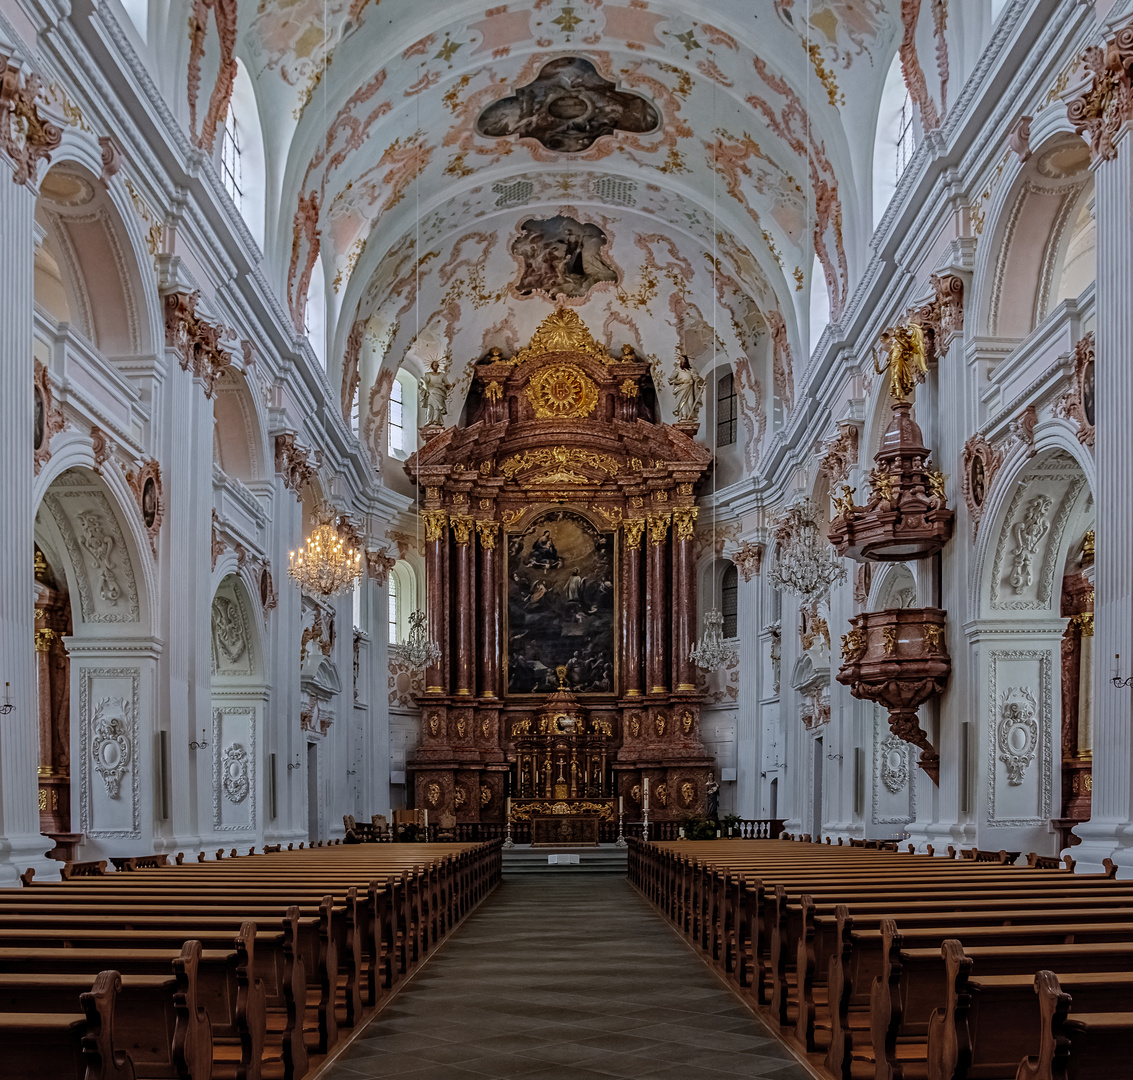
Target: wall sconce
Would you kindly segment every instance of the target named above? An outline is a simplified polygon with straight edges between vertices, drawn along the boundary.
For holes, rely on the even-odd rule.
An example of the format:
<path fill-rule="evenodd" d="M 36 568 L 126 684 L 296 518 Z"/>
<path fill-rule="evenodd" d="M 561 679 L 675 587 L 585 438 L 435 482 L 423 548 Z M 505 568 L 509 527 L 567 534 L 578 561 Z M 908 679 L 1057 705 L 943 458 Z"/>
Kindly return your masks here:
<path fill-rule="evenodd" d="M 202 728 L 202 741 L 190 741 L 188 745 L 190 749 L 195 751 L 207 748 L 209 744 L 207 741 L 204 741 L 205 729 Z"/>
<path fill-rule="evenodd" d="M 16 708 L 10 699 L 10 683 L 6 681 L 4 699 L 3 703 L 0 703 L 0 715 L 8 715 Z"/>
<path fill-rule="evenodd" d="M 301 760 L 299 759 L 297 754 L 297 761 L 294 763 L 289 763 L 286 767 L 289 772 L 301 768 L 302 766 Z"/>
<path fill-rule="evenodd" d="M 1115 654 L 1115 672 L 1111 682 L 1114 687 L 1118 689 L 1127 688 L 1133 688 L 1133 676 L 1123 679 L 1119 676 L 1118 671 L 1117 662 L 1119 659 L 1119 654 Z"/>

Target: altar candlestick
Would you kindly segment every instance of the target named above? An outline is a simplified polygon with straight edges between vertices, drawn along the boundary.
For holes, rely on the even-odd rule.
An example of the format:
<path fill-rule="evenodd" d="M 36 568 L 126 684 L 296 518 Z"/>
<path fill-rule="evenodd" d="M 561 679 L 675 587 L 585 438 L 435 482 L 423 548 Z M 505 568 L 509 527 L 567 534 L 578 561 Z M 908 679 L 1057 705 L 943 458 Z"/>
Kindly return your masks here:
<path fill-rule="evenodd" d="M 619 796 L 618 804 L 619 814 L 621 814 L 624 812 L 623 797 Z"/>
<path fill-rule="evenodd" d="M 643 784 L 643 807 L 646 812 L 649 808 L 649 783 L 648 778 L 645 778 Z"/>

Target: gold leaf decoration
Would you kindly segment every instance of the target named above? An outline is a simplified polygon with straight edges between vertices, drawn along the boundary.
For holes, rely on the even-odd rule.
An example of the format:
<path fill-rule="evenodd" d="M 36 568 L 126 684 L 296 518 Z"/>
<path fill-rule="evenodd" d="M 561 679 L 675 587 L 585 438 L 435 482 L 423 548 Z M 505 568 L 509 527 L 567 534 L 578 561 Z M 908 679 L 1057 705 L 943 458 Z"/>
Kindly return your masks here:
<path fill-rule="evenodd" d="M 558 419 L 589 416 L 594 410 L 598 401 L 598 388 L 594 381 L 575 365 L 563 363 L 551 365 L 537 372 L 529 381 L 526 393 L 535 411 L 536 417 L 542 419 Z"/>
<path fill-rule="evenodd" d="M 528 346 L 515 354 L 512 362 L 519 365 L 549 353 L 566 352 L 580 353 L 606 364 L 615 362 L 603 346 L 599 345 L 576 312 L 572 309 L 560 308 L 545 319 L 535 332 Z"/>
<path fill-rule="evenodd" d="M 606 472 L 611 477 L 617 474 L 620 465 L 613 457 L 582 449 L 560 446 L 551 448 L 540 448 L 522 452 L 505 461 L 500 467 L 499 472 L 509 480 L 514 480 L 517 474 L 539 467 L 550 467 L 562 473 L 581 466 L 586 466 L 598 471 Z M 580 480 L 571 482 L 588 482 L 584 477 Z"/>

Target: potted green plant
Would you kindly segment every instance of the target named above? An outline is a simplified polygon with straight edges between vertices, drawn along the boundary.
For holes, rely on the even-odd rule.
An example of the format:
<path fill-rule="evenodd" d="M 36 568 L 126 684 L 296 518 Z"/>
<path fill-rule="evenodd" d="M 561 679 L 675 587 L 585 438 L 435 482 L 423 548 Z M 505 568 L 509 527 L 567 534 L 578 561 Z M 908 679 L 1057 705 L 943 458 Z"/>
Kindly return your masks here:
<path fill-rule="evenodd" d="M 724 836 L 730 837 L 739 835 L 739 826 L 741 819 L 739 815 L 734 813 L 730 813 L 722 816 L 719 820 L 719 825 Z"/>

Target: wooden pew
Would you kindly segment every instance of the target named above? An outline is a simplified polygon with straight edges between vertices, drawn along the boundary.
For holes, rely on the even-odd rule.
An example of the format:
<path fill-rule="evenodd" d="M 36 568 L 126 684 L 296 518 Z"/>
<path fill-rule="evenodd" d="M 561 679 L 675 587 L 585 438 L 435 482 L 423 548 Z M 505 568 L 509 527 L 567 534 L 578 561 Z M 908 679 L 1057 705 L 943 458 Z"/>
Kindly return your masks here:
<path fill-rule="evenodd" d="M 90 989 L 76 995 L 73 1009 L 68 1012 L 0 1012 L 0 1074 L 7 1080 L 68 1080 L 134 1080 L 135 1074 L 129 1055 L 116 1049 L 113 1039 L 116 998 L 121 987 L 120 977 L 116 971 L 103 971 L 97 975 Z"/>
<path fill-rule="evenodd" d="M 1011 866 L 1019 853 L 970 851 L 948 860 L 846 847 L 761 844 L 666 843 L 645 845 L 631 842 L 629 874 L 633 882 L 711 962 L 721 967 L 781 1024 L 790 1021 L 793 1035 L 812 1053 L 829 1038 L 826 1066 L 835 1077 L 849 1077 L 868 1065 L 869 1075 L 907 1078 L 927 1075 L 929 1016 L 957 1031 L 956 996 L 949 997 L 941 949 L 944 939 L 963 935 L 970 954 L 982 957 L 977 973 L 990 1016 L 992 995 L 1008 992 L 992 980 L 1020 976 L 986 971 L 997 948 L 1024 966 L 1024 987 L 1038 965 L 1038 951 L 1085 949 L 1084 963 L 1121 964 L 1133 941 L 1133 885 L 1115 882 L 1112 863 L 1100 875 L 1074 875 L 1051 859 L 1029 858 L 1030 870 Z M 935 978 L 907 974 L 906 996 L 892 1009 L 893 958 L 882 933 L 882 920 L 898 914 L 905 936 L 898 954 L 910 970 L 935 963 Z M 875 997 L 908 1022 L 897 1027 L 902 1053 L 886 1047 L 888 1020 L 876 1058 L 872 1046 L 879 1003 Z M 983 1044 L 976 1065 L 992 1070 L 985 1075 L 1013 1075 L 1014 1068 L 993 1044 Z M 942 1049 L 938 1076 L 950 1067 Z M 979 1067 L 971 1074 L 954 1067 L 951 1074 L 980 1076 Z"/>
<path fill-rule="evenodd" d="M 1035 974 L 1033 982 L 1041 1019 L 1038 1053 L 1024 1058 L 1017 1067 L 1016 1080 L 1105 1080 L 1128 1075 L 1130 1068 L 1130 1049 L 1133 1045 L 1133 1011 L 1114 1012 L 1112 1006 L 1094 1011 L 1070 1012 L 1075 996 L 1084 1002 L 1093 991 L 1083 992 L 1081 975 L 1067 976 L 1067 985 L 1073 986 L 1076 995 L 1066 993 L 1061 979 L 1050 970 L 1042 969 Z M 1122 991 L 1121 1002 L 1128 1000 Z"/>
<path fill-rule="evenodd" d="M 940 947 L 901 949 L 896 945 L 898 956 L 887 979 L 874 980 L 871 999 L 871 1024 L 872 1046 L 868 1053 L 863 1049 L 861 1059 L 873 1062 L 876 1080 L 898 1080 L 927 1075 L 927 1044 L 929 1020 L 935 1008 L 946 1000 L 946 973 Z M 1089 935 L 1091 940 L 1069 944 L 1035 943 L 1022 934 L 1017 938 L 1009 936 L 1009 928 L 1001 928 L 997 943 L 978 946 L 965 945 L 963 950 L 985 975 L 1030 975 L 1045 961 L 1056 960 L 1069 970 L 1081 972 L 1119 972 L 1133 969 L 1133 921 L 1111 934 Z"/>
<path fill-rule="evenodd" d="M 934 1011 L 929 1020 L 927 1051 L 929 1080 L 952 1080 L 956 1076 L 978 1076 L 987 1080 L 1010 1080 L 1017 1075 L 1021 1059 L 1027 1058 L 1040 1042 L 1039 1029 L 1042 1023 L 1035 978 L 1028 975 L 983 975 L 958 940 L 949 940 L 941 947 L 946 969 L 946 1004 Z M 1063 991 L 1071 995 L 1077 1012 L 1133 1011 L 1133 970 L 1063 974 L 1058 980 Z"/>

